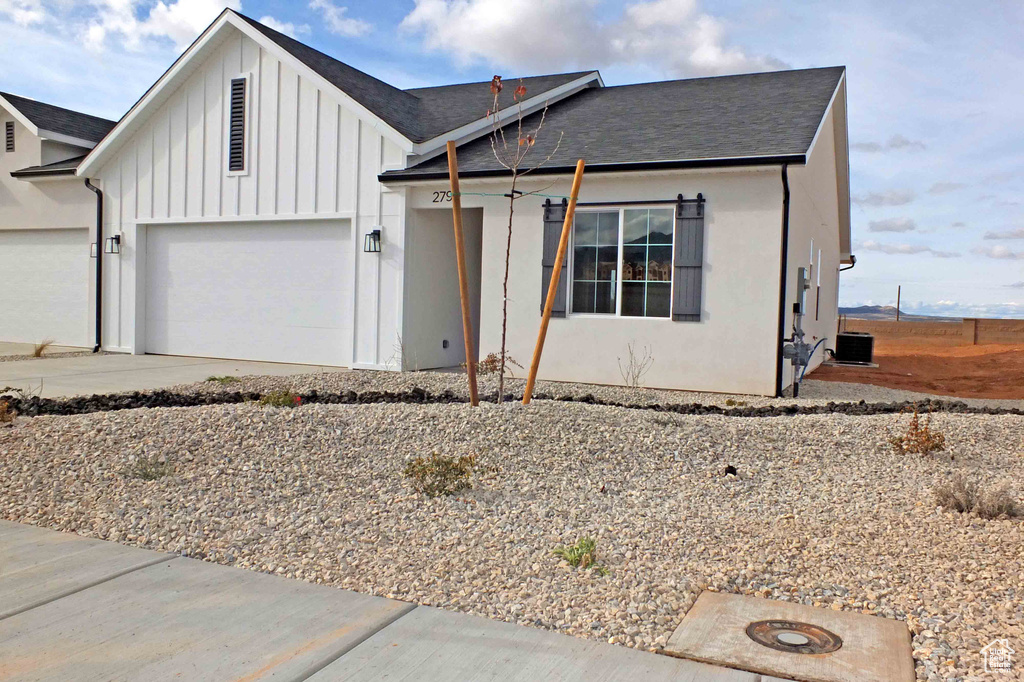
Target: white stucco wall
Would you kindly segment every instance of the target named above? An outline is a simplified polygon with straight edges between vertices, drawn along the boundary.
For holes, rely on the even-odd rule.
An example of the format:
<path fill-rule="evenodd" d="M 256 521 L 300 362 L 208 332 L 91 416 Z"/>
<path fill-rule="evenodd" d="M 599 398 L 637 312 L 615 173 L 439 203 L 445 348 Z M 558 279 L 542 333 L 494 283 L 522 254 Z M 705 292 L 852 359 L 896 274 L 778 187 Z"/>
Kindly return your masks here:
<path fill-rule="evenodd" d="M 83 149 L 57 143 L 39 138 L 19 122 L 4 108 L 0 107 L 0 135 L 2 135 L 8 121 L 14 121 L 15 137 L 15 152 L 7 152 L 0 140 L 0 229 L 86 228 L 95 221 L 95 197 L 84 185 L 82 179 L 73 177 L 42 179 L 31 182 L 11 177 L 12 171 L 68 158 L 85 153 Z"/>
<path fill-rule="evenodd" d="M 705 242 L 701 322 L 675 322 L 670 320 L 579 316 L 551 320 L 540 371 L 541 379 L 623 384 L 616 358 L 626 358 L 628 342 L 650 347 L 655 362 L 645 378 L 646 386 L 769 395 L 774 392 L 782 193 L 778 167 L 762 169 L 621 174 L 594 174 L 583 179 L 580 202 L 660 200 L 673 198 L 680 193 L 691 199 L 701 192 L 706 199 Z M 517 201 L 511 261 L 508 352 L 523 365 L 529 365 L 540 320 L 542 199 L 526 198 Z M 483 226 L 480 356 L 499 350 L 501 291 L 508 204 L 500 197 L 464 196 L 464 207 L 484 207 Z M 522 188 L 527 191 L 543 189 L 546 194 L 568 194 L 571 177 L 533 181 Z M 410 188 L 410 206 L 415 209 L 433 207 L 433 190 L 443 188 L 443 183 Z M 462 191 L 500 193 L 508 190 L 499 182 L 464 179 Z"/>
<path fill-rule="evenodd" d="M 806 341 L 813 345 L 822 338 L 827 339 L 814 353 L 808 372 L 819 365 L 825 357 L 824 348 L 834 348 L 838 317 L 837 300 L 840 260 L 839 202 L 836 179 L 835 115 L 832 110 L 824 121 L 806 166 L 789 166 L 789 175 L 791 198 L 787 293 L 787 319 L 786 336 L 790 333 L 793 321 L 792 305 L 797 299 L 797 279 L 799 267 L 811 268 L 811 287 L 806 293 L 806 313 L 803 319 Z M 787 361 L 784 367 L 784 386 L 790 385 L 794 379 L 791 363 Z M 819 250 L 821 259 L 819 272 L 818 258 Z M 819 273 L 821 288 L 818 292 Z"/>
<path fill-rule="evenodd" d="M 91 172 L 105 193 L 105 233 L 122 233 L 122 254 L 104 256 L 104 347 L 113 350 L 144 351 L 143 326 L 135 323 L 145 304 L 145 265 L 138 248 L 148 225 L 193 224 L 248 221 L 345 219 L 352 221 L 350 258 L 347 267 L 351 280 L 349 308 L 356 321 L 351 346 L 352 366 L 380 367 L 390 354 L 401 316 L 404 205 L 401 191 L 384 194 L 376 178 L 381 171 L 404 165 L 404 151 L 391 139 L 381 134 L 372 121 L 362 120 L 333 89 L 320 89 L 313 81 L 231 25 L 193 59 L 177 83 L 161 92 L 161 99 L 122 136 L 99 170 Z M 248 74 L 247 171 L 229 174 L 226 160 L 227 94 L 231 78 Z M 381 254 L 362 253 L 363 236 L 377 225 L 382 226 L 385 246 Z"/>
<path fill-rule="evenodd" d="M 458 366 L 465 361 L 465 351 L 459 282 L 456 261 L 452 211 L 449 203 L 442 208 L 412 210 L 407 221 L 407 245 L 403 334 L 401 348 L 405 369 L 410 370 Z M 478 209 L 463 209 L 463 226 L 468 286 L 471 303 L 471 318 L 474 322 L 474 343 L 479 344 L 480 284 L 483 210 Z M 448 340 L 448 348 L 443 347 L 443 340 Z"/>

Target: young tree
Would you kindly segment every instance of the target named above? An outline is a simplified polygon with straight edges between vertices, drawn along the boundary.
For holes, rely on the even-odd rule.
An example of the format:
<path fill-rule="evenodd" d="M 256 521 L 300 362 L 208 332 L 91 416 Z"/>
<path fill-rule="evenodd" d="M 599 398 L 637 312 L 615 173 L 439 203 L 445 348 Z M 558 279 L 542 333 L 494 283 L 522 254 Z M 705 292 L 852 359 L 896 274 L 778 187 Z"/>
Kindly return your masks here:
<path fill-rule="evenodd" d="M 498 402 L 503 402 L 505 370 L 507 355 L 506 345 L 507 335 L 508 287 L 515 204 L 517 200 L 541 191 L 522 192 L 516 188 L 520 178 L 539 168 L 552 158 L 559 148 L 562 137 L 561 132 L 552 152 L 533 165 L 526 163 L 532 160 L 530 154 L 545 123 L 547 111 L 546 103 L 535 128 L 524 130 L 524 119 L 523 104 L 527 91 L 521 80 L 513 92 L 513 100 L 516 106 L 515 136 L 507 135 L 499 116 L 500 108 L 499 97 L 504 87 L 501 76 L 495 75 L 491 82 L 492 105 L 487 114 L 492 126 L 491 143 L 493 153 L 498 163 L 511 173 L 509 192 L 505 195 L 508 199 L 508 221 L 502 295 L 503 294 Z"/>

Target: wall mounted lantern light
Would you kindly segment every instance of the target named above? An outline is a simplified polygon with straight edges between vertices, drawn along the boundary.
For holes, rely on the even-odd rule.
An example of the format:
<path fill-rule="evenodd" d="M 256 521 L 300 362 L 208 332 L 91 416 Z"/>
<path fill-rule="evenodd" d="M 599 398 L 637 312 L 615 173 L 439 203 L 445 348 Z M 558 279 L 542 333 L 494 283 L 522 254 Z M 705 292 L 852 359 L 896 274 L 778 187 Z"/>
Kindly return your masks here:
<path fill-rule="evenodd" d="M 104 242 L 104 253 L 111 254 L 119 254 L 120 252 L 121 235 L 119 234 L 106 238 Z"/>
<path fill-rule="evenodd" d="M 381 252 L 381 228 L 375 228 L 364 236 L 364 252 L 371 253 L 377 253 Z"/>

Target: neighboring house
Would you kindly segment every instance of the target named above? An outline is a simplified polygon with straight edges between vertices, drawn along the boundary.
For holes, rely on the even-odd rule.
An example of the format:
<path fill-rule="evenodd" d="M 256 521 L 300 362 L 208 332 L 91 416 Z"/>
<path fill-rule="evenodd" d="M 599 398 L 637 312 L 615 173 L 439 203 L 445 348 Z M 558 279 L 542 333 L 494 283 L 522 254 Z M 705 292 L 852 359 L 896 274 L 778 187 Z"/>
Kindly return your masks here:
<path fill-rule="evenodd" d="M 95 225 L 96 205 L 95 196 L 74 173 L 79 161 L 114 127 L 114 122 L 6 93 L 0 92 L 0 130 L 4 136 L 0 150 L 0 270 L 4 283 L 4 301 L 0 315 L 0 341 L 39 342 L 47 338 L 60 344 L 85 346 L 90 343 L 90 227 Z"/>
<path fill-rule="evenodd" d="M 458 365 L 464 358 L 445 143 L 455 139 L 459 153 L 473 318 L 481 356 L 499 348 L 508 184 L 490 150 L 487 82 L 401 91 L 228 9 L 193 44 L 77 167 L 77 174 L 103 189 L 103 238 L 120 237 L 120 254 L 104 254 L 101 345 L 111 350 L 382 368 L 423 369 Z M 845 69 L 829 68 L 605 88 L 597 71 L 527 78 L 523 110 L 535 119 L 547 103 L 547 122 L 533 156 L 543 159 L 562 141 L 546 167 L 529 176 L 519 188 L 554 196 L 547 208 L 539 196 L 516 201 L 509 302 L 509 354 L 526 365 L 533 348 L 563 209 L 558 197 L 567 194 L 576 158 L 587 162 L 571 251 L 540 371 L 540 378 L 622 384 L 619 366 L 629 343 L 654 355 L 646 386 L 771 394 L 792 380 L 780 357 L 781 337 L 789 335 L 797 267 L 813 268 L 806 326 L 809 336 L 831 337 L 836 329 L 838 266 L 850 258 Z M 502 93 L 501 121 L 515 121 L 510 86 Z"/>

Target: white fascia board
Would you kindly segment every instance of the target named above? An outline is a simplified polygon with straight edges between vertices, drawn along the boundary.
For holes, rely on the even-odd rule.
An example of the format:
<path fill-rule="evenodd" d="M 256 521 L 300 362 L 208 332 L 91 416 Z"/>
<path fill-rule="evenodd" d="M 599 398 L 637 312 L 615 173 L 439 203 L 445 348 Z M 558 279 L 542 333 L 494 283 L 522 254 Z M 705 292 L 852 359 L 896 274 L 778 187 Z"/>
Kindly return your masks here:
<path fill-rule="evenodd" d="M 5 98 L 0 95 L 0 105 L 5 109 L 20 123 L 24 126 L 34 135 L 39 135 L 38 128 L 14 106 Z"/>
<path fill-rule="evenodd" d="M 52 131 L 44 130 L 39 130 L 38 137 L 56 142 L 63 143 L 88 149 L 94 148 L 97 143 L 95 142 Z"/>
<path fill-rule="evenodd" d="M 354 110 L 361 118 L 384 136 L 400 147 L 403 151 L 410 152 L 414 146 L 413 142 L 335 85 L 316 72 L 233 13 L 228 10 L 227 21 L 279 60 L 285 63 L 315 84 L 322 91 L 337 93 L 342 104 Z"/>
<path fill-rule="evenodd" d="M 228 22 L 230 10 L 225 9 L 221 14 L 178 58 L 171 66 L 130 109 L 100 143 L 96 145 L 79 166 L 76 175 L 86 176 L 101 165 L 110 151 L 114 148 L 115 141 L 128 130 L 132 129 L 133 125 L 144 113 L 151 103 L 155 100 L 168 88 L 173 88 L 178 75 L 185 71 L 192 56 L 209 44 Z"/>
<path fill-rule="evenodd" d="M 810 158 L 820 134 L 825 124 L 828 119 L 834 103 L 838 94 L 845 83 L 846 73 L 845 68 L 831 96 L 828 104 L 825 109 L 817 127 L 814 135 L 806 153 L 806 157 Z"/>
<path fill-rule="evenodd" d="M 482 117 L 477 120 L 448 132 L 442 135 L 414 145 L 411 154 L 418 156 L 415 162 L 419 163 L 444 152 L 448 140 L 455 140 L 461 145 L 490 131 L 494 125 L 489 117 Z M 551 104 L 566 98 L 588 87 L 595 82 L 603 88 L 603 82 L 598 71 L 593 71 L 584 76 L 525 100 L 522 104 L 523 117 L 534 113 Z M 498 113 L 498 124 L 502 125 L 518 115 L 518 108 L 514 105 L 505 108 Z"/>
<path fill-rule="evenodd" d="M 99 144 L 95 146 L 76 171 L 79 176 L 86 176 L 100 167 L 120 136 L 133 128 L 133 123 L 143 116 L 151 103 L 159 98 L 164 91 L 176 87 L 179 75 L 188 70 L 192 58 L 206 47 L 228 26 L 238 30 L 251 39 L 276 58 L 285 63 L 325 91 L 338 93 L 346 105 L 350 106 L 382 133 L 405 149 L 412 149 L 412 142 L 396 131 L 336 87 L 229 10 L 225 9 L 221 14 L 185 51 L 118 123 Z"/>

